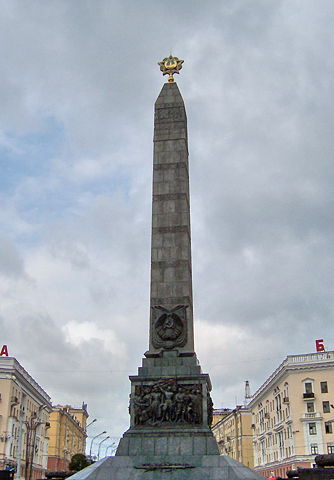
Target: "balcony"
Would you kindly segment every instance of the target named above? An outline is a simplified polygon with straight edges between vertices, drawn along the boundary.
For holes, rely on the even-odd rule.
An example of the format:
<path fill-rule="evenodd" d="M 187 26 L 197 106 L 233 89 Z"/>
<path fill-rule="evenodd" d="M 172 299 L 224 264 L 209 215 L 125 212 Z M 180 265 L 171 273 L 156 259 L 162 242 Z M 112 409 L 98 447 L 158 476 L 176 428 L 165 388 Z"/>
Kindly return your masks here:
<path fill-rule="evenodd" d="M 301 421 L 320 421 L 324 418 L 323 417 L 320 413 L 316 412 L 312 413 L 303 413 L 300 418 Z"/>
<path fill-rule="evenodd" d="M 274 425 L 274 431 L 277 432 L 283 429 L 284 428 L 284 424 L 282 420 L 278 420 Z"/>
<path fill-rule="evenodd" d="M 292 419 L 290 415 L 288 416 L 287 416 L 285 420 L 286 424 L 291 424 L 292 423 Z"/>
<path fill-rule="evenodd" d="M 303 398 L 306 399 L 311 399 L 315 398 L 314 392 L 310 392 L 308 393 L 303 393 Z"/>

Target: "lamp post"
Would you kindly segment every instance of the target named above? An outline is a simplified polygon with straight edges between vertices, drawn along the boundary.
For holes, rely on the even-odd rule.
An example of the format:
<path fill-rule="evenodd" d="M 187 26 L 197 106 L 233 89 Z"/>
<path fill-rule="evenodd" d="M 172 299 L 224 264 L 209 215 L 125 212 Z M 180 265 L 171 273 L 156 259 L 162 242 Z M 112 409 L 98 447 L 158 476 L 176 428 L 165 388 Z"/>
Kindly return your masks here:
<path fill-rule="evenodd" d="M 93 437 L 91 443 L 90 447 L 90 451 L 89 455 L 91 459 L 92 456 L 92 449 L 94 440 L 100 436 L 108 432 L 104 431 L 100 433 Z"/>
<path fill-rule="evenodd" d="M 19 415 L 19 425 L 18 436 L 17 457 L 17 467 L 16 478 L 17 480 L 21 480 L 21 468 L 22 448 L 23 432 L 24 412 L 24 406 L 22 405 L 20 406 Z"/>
<path fill-rule="evenodd" d="M 87 425 L 86 424 L 86 429 L 95 422 L 98 420 L 96 418 L 94 419 Z"/>
<path fill-rule="evenodd" d="M 105 454 L 106 457 L 107 455 L 107 453 L 109 449 L 114 449 L 115 451 L 116 444 L 114 441 L 112 444 L 107 447 Z M 113 451 L 111 454 L 112 456 Z"/>
<path fill-rule="evenodd" d="M 38 412 L 33 412 L 33 413 L 29 421 L 24 422 L 26 426 L 27 434 L 26 432 L 27 437 L 26 448 L 26 472 L 25 476 L 26 480 L 31 480 L 33 467 L 35 449 L 36 435 L 37 428 L 44 423 L 40 419 L 40 415 L 43 409 L 47 409 L 47 405 L 41 405 L 38 410 Z"/>
<path fill-rule="evenodd" d="M 102 443 L 104 443 L 108 438 L 109 440 L 110 436 L 105 437 L 99 444 L 98 451 L 97 459 L 99 460 L 100 458 L 100 451 Z"/>

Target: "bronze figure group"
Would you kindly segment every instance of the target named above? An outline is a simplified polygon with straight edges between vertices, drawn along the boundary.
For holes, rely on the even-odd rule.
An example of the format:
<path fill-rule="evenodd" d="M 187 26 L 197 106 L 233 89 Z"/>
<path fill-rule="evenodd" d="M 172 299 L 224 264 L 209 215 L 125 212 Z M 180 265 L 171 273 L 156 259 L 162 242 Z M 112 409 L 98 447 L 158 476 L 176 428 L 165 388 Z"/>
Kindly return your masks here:
<path fill-rule="evenodd" d="M 134 417 L 135 425 L 149 425 L 153 426 L 163 424 L 198 424 L 202 423 L 202 394 L 200 385 L 179 385 L 176 381 L 172 382 L 159 382 L 153 385 L 146 385 L 136 386 L 135 393 L 131 399 L 134 411 Z"/>

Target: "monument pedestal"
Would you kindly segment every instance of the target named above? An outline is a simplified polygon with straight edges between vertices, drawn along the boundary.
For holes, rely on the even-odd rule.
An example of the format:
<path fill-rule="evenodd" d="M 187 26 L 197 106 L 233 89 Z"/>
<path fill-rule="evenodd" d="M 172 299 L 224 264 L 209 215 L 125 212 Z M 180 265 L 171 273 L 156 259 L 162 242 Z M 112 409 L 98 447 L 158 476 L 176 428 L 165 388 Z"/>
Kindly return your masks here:
<path fill-rule="evenodd" d="M 108 457 L 99 461 L 70 477 L 73 480 L 263 480 L 263 477 L 235 460 L 227 456 L 211 455 L 137 455 L 135 456 L 122 456 Z"/>
<path fill-rule="evenodd" d="M 231 458 L 219 455 L 218 446 L 210 428 L 212 409 L 212 404 L 210 396 L 211 386 L 209 376 L 202 373 L 195 355 L 181 355 L 176 349 L 144 358 L 137 376 L 131 376 L 130 414 L 131 422 L 130 428 L 125 432 L 119 444 L 115 457 L 108 457 L 92 465 L 72 476 L 70 480 L 241 480 L 263 480 L 263 477 Z"/>
<path fill-rule="evenodd" d="M 180 356 L 177 350 L 162 351 L 160 355 L 150 356 L 144 359 L 137 376 L 131 376 L 130 414 L 131 422 L 130 428 L 124 435 L 117 450 L 116 455 L 141 455 L 144 451 L 148 456 L 181 455 L 205 455 L 218 454 L 218 447 L 209 426 L 212 419 L 212 402 L 210 397 L 211 383 L 208 375 L 202 373 L 195 355 Z"/>

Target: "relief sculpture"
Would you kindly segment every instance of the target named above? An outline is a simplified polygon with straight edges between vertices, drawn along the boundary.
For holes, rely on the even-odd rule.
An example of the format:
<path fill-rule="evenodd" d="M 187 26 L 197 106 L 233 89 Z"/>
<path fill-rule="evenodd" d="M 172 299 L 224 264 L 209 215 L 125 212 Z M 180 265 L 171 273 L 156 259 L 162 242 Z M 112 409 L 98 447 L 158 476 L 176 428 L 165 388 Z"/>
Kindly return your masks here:
<path fill-rule="evenodd" d="M 164 380 L 152 385 L 137 385 L 135 388 L 135 394 L 132 395 L 131 402 L 133 407 L 134 419 L 135 425 L 150 425 L 152 426 L 164 424 L 198 424 L 202 423 L 202 393 L 200 384 L 184 385 L 179 384 L 174 380 Z"/>
<path fill-rule="evenodd" d="M 186 332 L 186 310 L 189 305 L 179 305 L 171 309 L 160 306 L 154 306 L 152 307 L 154 319 L 154 325 L 152 342 L 155 348 L 164 348 L 169 349 L 185 345 L 187 337 Z"/>

